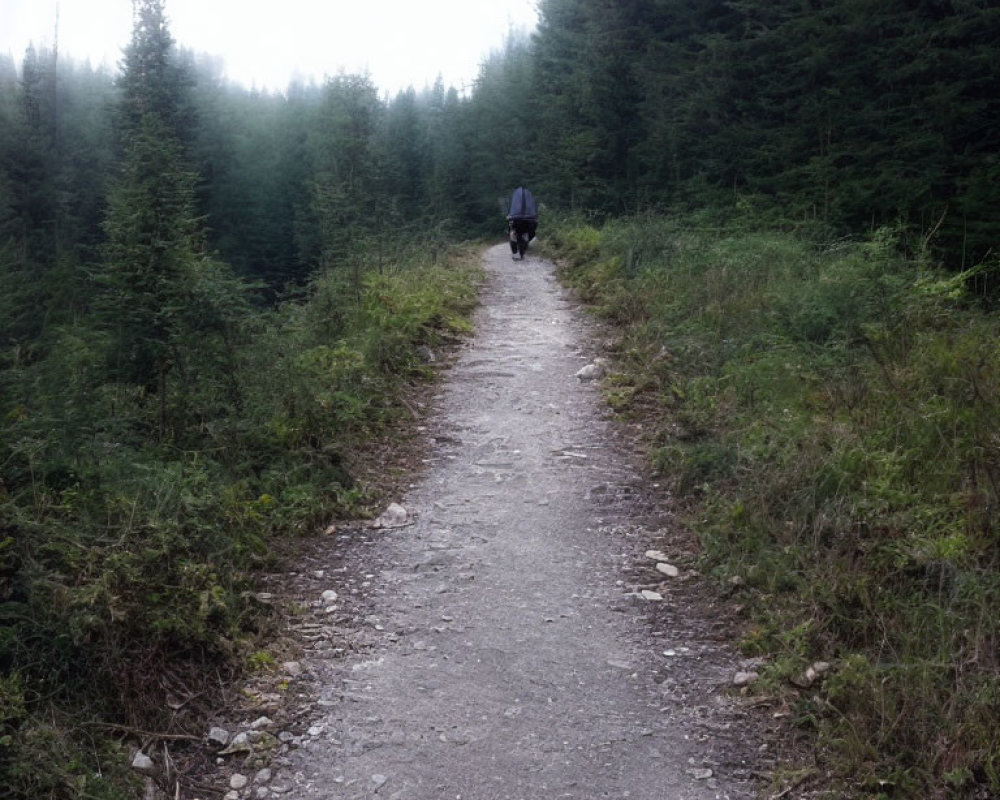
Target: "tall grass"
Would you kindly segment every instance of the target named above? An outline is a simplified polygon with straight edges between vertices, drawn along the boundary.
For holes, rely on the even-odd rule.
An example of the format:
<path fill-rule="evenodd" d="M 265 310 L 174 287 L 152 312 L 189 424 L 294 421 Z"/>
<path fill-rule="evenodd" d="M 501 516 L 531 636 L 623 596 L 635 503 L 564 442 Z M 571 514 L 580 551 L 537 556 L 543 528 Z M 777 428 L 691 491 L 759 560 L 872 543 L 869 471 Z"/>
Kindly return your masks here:
<path fill-rule="evenodd" d="M 737 585 L 753 615 L 743 645 L 751 654 L 768 656 L 768 684 L 788 687 L 815 660 L 836 665 L 826 680 L 808 690 L 797 690 L 799 722 L 815 730 L 828 765 L 862 796 L 968 797 L 1000 794 L 1000 616 L 1000 553 L 997 515 L 1000 484 L 1000 321 L 965 290 L 970 276 L 939 272 L 894 230 L 880 230 L 861 241 L 824 242 L 811 236 L 762 228 L 743 218 L 710 227 L 697 219 L 645 218 L 613 222 L 598 230 L 570 219 L 560 221 L 550 239 L 563 260 L 563 274 L 603 316 L 621 325 L 620 368 L 610 391 L 618 409 L 653 415 L 658 422 L 649 457 L 674 484 L 702 544 L 704 565 L 727 589 Z"/>
<path fill-rule="evenodd" d="M 252 593 L 255 571 L 269 564 L 277 544 L 309 533 L 338 515 L 363 513 L 370 489 L 355 482 L 347 466 L 346 454 L 364 449 L 406 412 L 405 395 L 433 377 L 420 350 L 466 331 L 479 277 L 473 259 L 453 254 L 433 264 L 416 256 L 364 270 L 332 270 L 317 276 L 305 292 L 268 310 L 244 310 L 223 341 L 188 343 L 184 363 L 186 379 L 165 398 L 150 395 L 147 389 L 110 380 L 103 370 L 101 334 L 85 324 L 59 332 L 48 357 L 25 364 L 9 353 L 3 362 L 0 431 L 0 785 L 11 800 L 133 796 L 121 743 L 124 729 L 200 735 L 214 684 L 240 670 L 267 615 Z M 164 437 L 162 419 L 172 420 Z"/>

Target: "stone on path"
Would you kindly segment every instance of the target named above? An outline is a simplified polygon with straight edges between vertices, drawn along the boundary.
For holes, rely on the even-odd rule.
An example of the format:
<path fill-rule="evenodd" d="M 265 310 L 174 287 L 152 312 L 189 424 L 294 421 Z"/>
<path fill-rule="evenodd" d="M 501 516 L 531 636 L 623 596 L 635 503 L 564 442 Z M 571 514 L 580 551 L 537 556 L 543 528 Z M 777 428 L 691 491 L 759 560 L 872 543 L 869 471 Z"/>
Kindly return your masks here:
<path fill-rule="evenodd" d="M 759 674 L 752 671 L 741 671 L 736 673 L 733 679 L 733 685 L 737 687 L 747 686 L 759 680 Z"/>
<path fill-rule="evenodd" d="M 642 590 L 641 595 L 643 599 L 651 601 L 663 601 L 663 596 L 658 592 L 650 590 Z"/>
<path fill-rule="evenodd" d="M 237 773 L 230 777 L 229 785 L 231 789 L 238 791 L 246 787 L 249 783 L 249 779 L 244 775 Z"/>
<path fill-rule="evenodd" d="M 662 562 L 656 564 L 656 569 L 663 574 L 669 577 L 679 577 L 679 569 L 675 566 L 671 564 Z"/>
<path fill-rule="evenodd" d="M 137 751 L 133 757 L 131 764 L 132 768 L 142 773 L 149 774 L 156 771 L 155 764 L 151 758 L 141 751 Z"/>
<path fill-rule="evenodd" d="M 209 744 L 219 747 L 224 747 L 229 743 L 230 734 L 227 730 L 220 727 L 212 727 L 209 731 L 206 737 Z"/>
<path fill-rule="evenodd" d="M 303 673 L 303 669 L 301 663 L 297 661 L 288 661 L 281 664 L 282 669 L 284 673 L 291 677 L 300 677 Z"/>
<path fill-rule="evenodd" d="M 597 362 L 586 365 L 575 373 L 575 377 L 582 382 L 598 379 L 604 375 L 605 370 L 603 364 Z"/>
<path fill-rule="evenodd" d="M 219 755 L 228 755 L 238 753 L 248 753 L 253 751 L 253 747 L 250 741 L 248 733 L 244 732 L 236 735 L 225 749 L 220 751 Z"/>
<path fill-rule="evenodd" d="M 373 523 L 373 527 L 380 528 L 392 528 L 401 527 L 410 523 L 411 519 L 408 511 L 400 504 L 393 502 L 388 507 Z"/>

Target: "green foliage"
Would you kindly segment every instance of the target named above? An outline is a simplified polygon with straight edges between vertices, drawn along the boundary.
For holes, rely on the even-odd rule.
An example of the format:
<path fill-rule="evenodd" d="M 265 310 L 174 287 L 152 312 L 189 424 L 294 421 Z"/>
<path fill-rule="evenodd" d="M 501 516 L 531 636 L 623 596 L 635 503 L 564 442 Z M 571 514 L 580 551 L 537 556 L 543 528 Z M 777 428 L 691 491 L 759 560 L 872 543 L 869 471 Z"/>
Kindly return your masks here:
<path fill-rule="evenodd" d="M 767 199 L 801 225 L 826 227 L 843 233 L 901 222 L 917 237 L 931 240 L 936 257 L 964 269 L 996 248 L 998 229 L 992 209 L 997 205 L 998 99 L 988 88 L 998 80 L 998 66 L 991 53 L 1000 23 L 1000 11 L 989 3 L 879 3 L 838 0 L 821 4 L 768 0 L 729 2 L 674 0 L 612 4 L 575 0 L 544 0 L 530 50 L 509 56 L 508 69 L 521 59 L 532 80 L 528 137 L 518 135 L 522 109 L 509 113 L 511 138 L 498 146 L 507 165 L 525 148 L 534 154 L 531 180 L 539 196 L 555 207 L 615 214 L 634 213 L 650 208 L 728 206 L 735 192 Z M 471 103 L 496 105 L 504 90 L 492 84 Z M 517 93 L 517 82 L 509 78 L 506 91 Z"/>
<path fill-rule="evenodd" d="M 192 711 L 174 715 L 162 698 L 175 674 L 191 686 L 209 669 L 237 669 L 265 615 L 251 593 L 253 571 L 269 564 L 277 541 L 307 533 L 340 513 L 362 513 L 367 490 L 353 484 L 342 459 L 399 418 L 404 394 L 431 376 L 418 350 L 468 330 L 466 315 L 475 303 L 476 271 L 447 261 L 432 265 L 415 261 L 361 274 L 358 294 L 336 271 L 317 277 L 305 298 L 253 315 L 237 301 L 223 370 L 205 332 L 177 345 L 191 383 L 172 403 L 185 419 L 183 434 L 164 444 L 157 428 L 161 402 L 148 388 L 105 373 L 101 339 L 86 328 L 65 330 L 53 355 L 19 372 L 3 373 L 13 391 L 3 402 L 0 432 L 4 469 L 0 493 L 0 736 L 7 758 L 0 765 L 20 796 L 94 796 L 93 761 L 78 752 L 75 735 L 40 724 L 49 703 L 101 709 L 102 719 L 152 729 L 197 725 Z M 28 781 L 35 759 L 54 757 L 55 747 L 77 766 L 50 776 L 59 789 Z"/>
<path fill-rule="evenodd" d="M 702 541 L 705 566 L 722 581 L 736 576 L 754 620 L 743 645 L 750 654 L 769 656 L 765 677 L 772 687 L 794 681 L 816 659 L 834 663 L 832 673 L 799 698 L 795 719 L 817 732 L 833 767 L 862 794 L 873 786 L 900 796 L 923 796 L 944 785 L 955 797 L 998 791 L 996 716 L 999 626 L 992 611 L 1000 600 L 997 539 L 1000 462 L 998 322 L 972 301 L 967 289 L 973 274 L 939 273 L 921 255 L 909 256 L 900 230 L 881 229 L 864 241 L 823 244 L 753 224 L 753 217 L 738 215 L 728 227 L 699 227 L 699 220 L 646 217 L 609 223 L 599 230 L 568 223 L 548 238 L 567 255 L 563 274 L 607 317 L 622 326 L 622 366 L 632 373 L 633 403 L 659 418 L 659 432 L 650 452 L 655 464 L 673 482 Z"/>
<path fill-rule="evenodd" d="M 55 54 L 32 53 L 20 84 L 0 76 L 0 567 L 0 783 L 12 798 L 116 798 L 136 795 L 117 729 L 201 732 L 208 682 L 263 663 L 251 653 L 269 612 L 254 599 L 254 577 L 287 542 L 342 514 L 366 514 L 371 489 L 353 482 L 348 461 L 397 420 L 416 384 L 432 377 L 424 351 L 467 331 L 479 275 L 442 244 L 446 221 L 404 227 L 404 205 L 417 203 L 433 165 L 411 162 L 427 99 L 407 95 L 390 116 L 367 78 L 347 77 L 285 97 L 261 97 L 219 90 L 210 104 L 211 86 L 191 84 L 196 71 L 173 48 L 161 0 L 137 3 L 133 40 L 126 52 L 116 115 L 110 114 L 113 83 L 108 75 L 78 72 L 56 63 Z M 210 247 L 221 242 L 244 274 L 269 278 L 272 290 L 292 278 L 301 288 L 260 299 Z M 177 710 L 166 701 L 170 694 L 190 700 Z M 218 115 L 211 121 L 196 120 L 193 109 Z"/>

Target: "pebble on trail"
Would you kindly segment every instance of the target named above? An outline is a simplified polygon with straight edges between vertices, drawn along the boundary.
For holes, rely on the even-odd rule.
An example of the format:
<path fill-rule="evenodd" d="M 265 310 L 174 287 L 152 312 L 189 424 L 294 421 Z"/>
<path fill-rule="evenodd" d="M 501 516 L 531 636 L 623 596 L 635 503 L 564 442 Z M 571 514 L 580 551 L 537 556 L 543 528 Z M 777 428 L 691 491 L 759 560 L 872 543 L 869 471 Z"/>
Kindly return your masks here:
<path fill-rule="evenodd" d="M 392 528 L 401 527 L 412 522 L 409 512 L 400 504 L 393 502 L 388 507 L 372 524 L 372 527 L 379 528 Z"/>
<path fill-rule="evenodd" d="M 605 366 L 600 358 L 593 363 L 586 365 L 575 373 L 575 377 L 582 382 L 602 378 L 605 373 Z"/>
<path fill-rule="evenodd" d="M 156 767 L 152 759 L 141 751 L 137 751 L 133 757 L 131 764 L 132 768 L 145 774 L 151 774 L 156 772 Z"/>

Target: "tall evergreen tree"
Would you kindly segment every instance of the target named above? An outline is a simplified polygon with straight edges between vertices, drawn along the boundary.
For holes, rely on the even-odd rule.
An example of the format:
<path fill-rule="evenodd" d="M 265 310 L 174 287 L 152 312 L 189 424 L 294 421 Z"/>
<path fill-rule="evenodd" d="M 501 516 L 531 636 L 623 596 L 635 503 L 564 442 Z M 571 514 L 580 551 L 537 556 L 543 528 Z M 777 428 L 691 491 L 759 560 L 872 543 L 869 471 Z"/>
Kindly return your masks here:
<path fill-rule="evenodd" d="M 376 136 L 384 109 L 379 100 L 377 89 L 368 76 L 342 75 L 328 81 L 323 91 L 323 99 L 318 111 L 311 142 L 314 173 L 311 210 L 321 244 L 320 260 L 323 265 L 331 265 L 341 261 L 351 252 L 353 244 L 372 234 L 376 229 L 378 217 L 372 192 L 377 172 L 375 153 Z"/>
<path fill-rule="evenodd" d="M 129 45 L 125 48 L 121 74 L 118 84 L 123 96 L 119 107 L 121 125 L 125 136 L 141 127 L 143 119 L 147 114 L 156 114 L 177 139 L 185 143 L 192 129 L 190 91 L 193 81 L 188 65 L 179 58 L 169 29 L 164 0 L 133 0 L 133 32 Z"/>
<path fill-rule="evenodd" d="M 106 224 L 107 242 L 101 282 L 105 290 L 102 300 L 111 341 L 109 366 L 115 380 L 135 384 L 159 397 L 158 429 L 161 435 L 181 436 L 184 414 L 170 412 L 194 385 L 192 369 L 212 347 L 215 334 L 224 336 L 238 309 L 239 286 L 227 276 L 226 268 L 206 255 L 202 222 L 196 211 L 196 176 L 187 166 L 176 126 L 180 120 L 176 112 L 184 103 L 170 63 L 172 42 L 163 17 L 163 0 L 136 0 L 135 25 L 123 72 L 124 161 L 122 175 L 111 193 Z M 168 392 L 168 377 L 177 372 L 176 392 Z"/>

